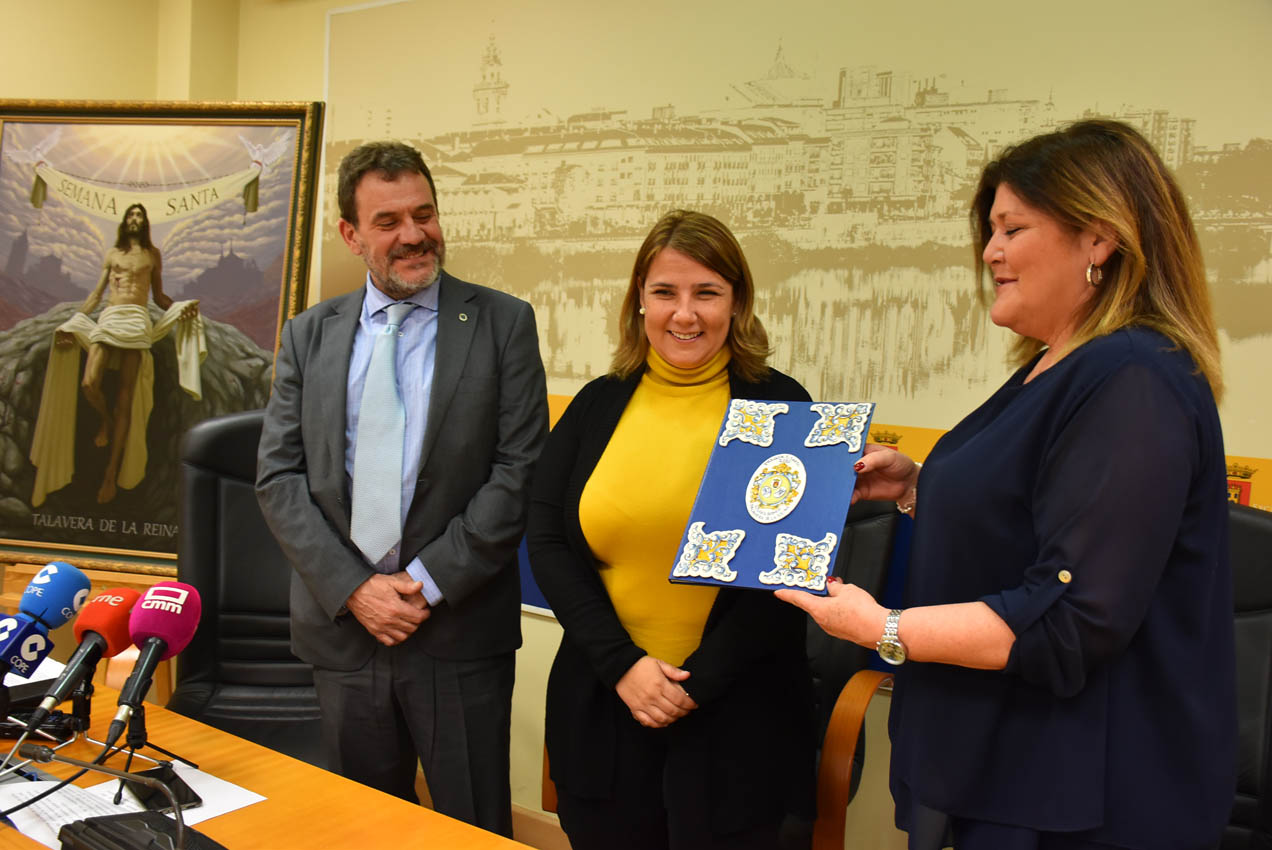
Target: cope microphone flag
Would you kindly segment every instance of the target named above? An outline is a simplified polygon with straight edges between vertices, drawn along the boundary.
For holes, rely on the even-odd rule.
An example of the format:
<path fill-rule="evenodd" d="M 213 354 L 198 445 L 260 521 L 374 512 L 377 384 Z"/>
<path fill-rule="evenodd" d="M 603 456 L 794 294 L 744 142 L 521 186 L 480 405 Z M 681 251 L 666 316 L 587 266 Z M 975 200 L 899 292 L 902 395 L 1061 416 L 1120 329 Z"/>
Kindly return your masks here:
<path fill-rule="evenodd" d="M 21 597 L 18 614 L 0 618 L 0 665 L 7 671 L 28 679 L 53 647 L 48 632 L 68 622 L 80 608 L 88 597 L 90 581 L 79 569 L 65 562 L 55 561 L 47 564 L 30 580 Z"/>
<path fill-rule="evenodd" d="M 181 652 L 193 637 L 201 616 L 201 599 L 196 587 L 181 582 L 161 581 L 149 588 L 139 599 L 130 614 L 129 629 L 132 642 L 139 647 L 140 653 L 132 673 L 121 689 L 118 710 L 109 728 L 106 739 L 111 746 L 119 738 L 132 714 L 140 705 L 149 687 L 157 664 Z"/>
<path fill-rule="evenodd" d="M 115 588 L 101 592 L 84 606 L 74 624 L 74 632 L 79 644 L 63 671 L 29 719 L 27 729 L 33 731 L 48 717 L 50 712 L 83 680 L 90 677 L 102 657 L 114 657 L 132 644 L 129 624 L 131 611 L 140 596 L 137 590 L 126 588 Z"/>

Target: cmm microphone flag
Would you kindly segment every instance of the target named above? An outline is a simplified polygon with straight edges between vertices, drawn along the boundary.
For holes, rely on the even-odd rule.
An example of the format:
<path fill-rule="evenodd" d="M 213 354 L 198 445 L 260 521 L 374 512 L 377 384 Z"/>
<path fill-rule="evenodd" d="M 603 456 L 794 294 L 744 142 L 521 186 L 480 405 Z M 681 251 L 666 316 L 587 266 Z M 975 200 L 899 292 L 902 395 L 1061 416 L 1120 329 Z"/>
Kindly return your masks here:
<path fill-rule="evenodd" d="M 110 726 L 106 740 L 111 746 L 118 739 L 132 714 L 140 705 L 149 687 L 158 663 L 177 654 L 187 646 L 196 631 L 201 613 L 201 599 L 196 587 L 181 582 L 161 581 L 149 588 L 141 597 L 130 614 L 129 627 L 132 642 L 141 650 L 132 673 L 121 689 L 116 716 Z"/>

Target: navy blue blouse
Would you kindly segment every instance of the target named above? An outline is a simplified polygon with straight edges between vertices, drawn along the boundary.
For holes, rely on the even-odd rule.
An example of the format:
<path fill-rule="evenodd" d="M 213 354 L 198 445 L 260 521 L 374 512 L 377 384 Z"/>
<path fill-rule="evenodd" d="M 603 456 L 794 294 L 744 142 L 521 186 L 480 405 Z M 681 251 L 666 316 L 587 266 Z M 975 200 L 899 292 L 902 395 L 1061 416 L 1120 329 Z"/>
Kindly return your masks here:
<path fill-rule="evenodd" d="M 890 721 L 893 742 L 892 781 L 899 825 L 905 828 L 915 803 L 965 819 L 1082 835 L 1084 839 L 1130 848 L 1194 848 L 1217 840 L 1234 801 L 1236 714 L 1231 580 L 1227 552 L 1226 470 L 1220 423 L 1211 391 L 1188 355 L 1153 330 L 1126 329 L 1087 343 L 1027 384 L 1031 362 L 937 443 L 921 471 L 906 606 L 985 601 L 1017 635 L 1005 671 L 980 671 L 940 664 L 909 663 L 900 668 Z"/>

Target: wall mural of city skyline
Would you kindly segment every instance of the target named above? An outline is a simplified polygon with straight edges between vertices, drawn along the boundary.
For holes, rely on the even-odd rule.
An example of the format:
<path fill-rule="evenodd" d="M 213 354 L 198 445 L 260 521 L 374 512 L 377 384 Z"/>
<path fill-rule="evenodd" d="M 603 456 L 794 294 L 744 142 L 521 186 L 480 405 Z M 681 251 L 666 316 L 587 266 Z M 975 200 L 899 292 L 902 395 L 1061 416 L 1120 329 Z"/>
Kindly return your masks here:
<path fill-rule="evenodd" d="M 1006 145 L 1086 116 L 1111 116 L 1139 127 L 1173 168 L 1187 192 L 1207 256 L 1230 390 L 1222 413 L 1230 453 L 1272 457 L 1261 371 L 1272 358 L 1272 119 L 1261 109 L 1272 74 L 1266 51 L 1241 49 L 1233 17 L 1272 24 L 1268 6 L 1229 0 L 1218 17 L 1178 0 L 1153 7 L 1160 26 L 1146 39 L 1125 38 L 1144 24 L 1134 13 L 1083 0 L 1063 10 L 1024 13 L 1005 3 L 921 4 L 929 14 L 851 5 L 838 11 L 798 0 L 774 24 L 770 12 L 708 1 L 689 15 L 660 0 L 636 17 L 567 0 L 548 23 L 509 3 L 477 0 L 438 30 L 433 3 L 415 0 L 332 15 L 329 106 L 321 240 L 324 297 L 359 286 L 364 271 L 335 234 L 334 172 L 343 154 L 367 138 L 399 138 L 417 144 L 434 170 L 452 272 L 527 298 L 536 309 L 551 392 L 568 394 L 606 370 L 616 335 L 614 320 L 637 246 L 659 214 L 680 206 L 718 215 L 737 232 L 758 281 L 757 307 L 777 348 L 772 364 L 802 381 L 819 400 L 874 400 L 879 423 L 947 429 L 1002 382 L 1010 336 L 990 324 L 976 297 L 966 207 L 980 169 Z M 420 76 L 387 80 L 367 56 L 368 39 L 384 54 L 420 45 L 427 44 Z M 1091 29 L 1084 8 L 1104 24 Z"/>

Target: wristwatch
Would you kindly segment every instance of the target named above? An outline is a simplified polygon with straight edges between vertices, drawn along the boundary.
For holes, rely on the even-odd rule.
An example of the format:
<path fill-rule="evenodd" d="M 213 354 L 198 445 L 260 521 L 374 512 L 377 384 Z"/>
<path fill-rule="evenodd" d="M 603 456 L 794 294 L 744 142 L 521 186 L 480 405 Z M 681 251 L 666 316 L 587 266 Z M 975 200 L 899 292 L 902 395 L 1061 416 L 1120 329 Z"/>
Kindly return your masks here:
<path fill-rule="evenodd" d="M 899 618 L 902 613 L 902 609 L 891 609 L 885 621 L 884 633 L 876 645 L 879 656 L 887 663 L 896 666 L 905 662 L 907 656 L 906 649 L 898 637 L 898 630 Z"/>

